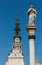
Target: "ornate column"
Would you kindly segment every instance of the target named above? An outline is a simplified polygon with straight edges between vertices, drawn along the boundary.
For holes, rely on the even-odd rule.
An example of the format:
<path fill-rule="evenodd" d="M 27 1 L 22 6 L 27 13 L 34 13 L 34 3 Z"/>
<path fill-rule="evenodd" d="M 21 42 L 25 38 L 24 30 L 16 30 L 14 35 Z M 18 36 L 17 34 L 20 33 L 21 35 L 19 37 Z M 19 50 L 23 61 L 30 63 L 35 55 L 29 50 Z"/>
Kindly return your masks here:
<path fill-rule="evenodd" d="M 37 28 L 37 27 L 34 23 L 34 22 L 36 18 L 37 13 L 32 4 L 27 12 L 29 16 L 29 23 L 26 28 L 26 30 L 30 33 L 28 33 L 29 45 L 29 49 L 30 55 L 29 53 L 30 57 L 30 65 L 35 65 L 35 44 L 34 46 L 35 42 L 35 32 Z"/>

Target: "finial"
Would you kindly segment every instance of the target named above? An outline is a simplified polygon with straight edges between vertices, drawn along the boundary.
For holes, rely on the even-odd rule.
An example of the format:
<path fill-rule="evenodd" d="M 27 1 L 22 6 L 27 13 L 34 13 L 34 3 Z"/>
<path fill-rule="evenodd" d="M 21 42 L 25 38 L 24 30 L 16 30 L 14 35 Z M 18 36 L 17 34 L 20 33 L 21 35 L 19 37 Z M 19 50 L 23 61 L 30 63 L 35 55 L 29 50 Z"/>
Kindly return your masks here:
<path fill-rule="evenodd" d="M 19 24 L 19 20 L 20 19 L 16 18 L 16 24 Z"/>
<path fill-rule="evenodd" d="M 20 39 L 20 31 L 19 24 L 19 20 L 20 19 L 16 18 L 16 23 L 15 30 L 15 34 L 14 38 L 19 37 Z"/>
<path fill-rule="evenodd" d="M 19 24 L 18 13 L 17 11 L 16 14 L 16 24 Z"/>
<path fill-rule="evenodd" d="M 32 4 L 31 3 L 30 8 L 34 8 L 34 5 Z"/>

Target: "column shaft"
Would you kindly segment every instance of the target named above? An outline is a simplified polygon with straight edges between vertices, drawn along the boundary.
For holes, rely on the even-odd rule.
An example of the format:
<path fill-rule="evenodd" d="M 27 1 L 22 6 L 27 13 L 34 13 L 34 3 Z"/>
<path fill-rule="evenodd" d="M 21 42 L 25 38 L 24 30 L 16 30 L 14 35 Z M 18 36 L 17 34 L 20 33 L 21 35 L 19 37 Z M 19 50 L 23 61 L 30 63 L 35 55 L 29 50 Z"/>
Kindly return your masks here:
<path fill-rule="evenodd" d="M 34 39 L 29 39 L 29 43 L 30 55 L 30 65 L 35 65 L 35 50 L 34 43 Z"/>

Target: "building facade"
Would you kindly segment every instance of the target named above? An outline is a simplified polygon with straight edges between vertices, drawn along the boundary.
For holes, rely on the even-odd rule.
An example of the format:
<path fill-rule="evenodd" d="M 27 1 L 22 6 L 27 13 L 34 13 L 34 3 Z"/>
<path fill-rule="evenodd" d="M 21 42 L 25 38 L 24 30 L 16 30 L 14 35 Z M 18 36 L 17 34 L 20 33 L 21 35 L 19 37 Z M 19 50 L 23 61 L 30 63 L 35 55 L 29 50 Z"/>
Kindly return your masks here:
<path fill-rule="evenodd" d="M 21 38 L 20 34 L 19 21 L 20 20 L 16 19 L 16 25 L 15 29 L 14 42 L 12 48 L 12 50 L 8 56 L 8 60 L 6 61 L 6 65 L 24 65 L 24 57 L 22 51 Z"/>

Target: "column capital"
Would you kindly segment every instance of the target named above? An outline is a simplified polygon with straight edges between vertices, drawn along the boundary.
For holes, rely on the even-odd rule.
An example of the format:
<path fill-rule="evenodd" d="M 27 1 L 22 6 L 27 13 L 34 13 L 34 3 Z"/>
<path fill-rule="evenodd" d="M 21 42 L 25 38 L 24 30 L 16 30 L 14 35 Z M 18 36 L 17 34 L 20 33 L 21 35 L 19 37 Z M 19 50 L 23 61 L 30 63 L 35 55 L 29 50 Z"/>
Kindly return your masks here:
<path fill-rule="evenodd" d="M 31 30 L 35 30 L 36 32 L 37 26 L 35 25 L 27 25 L 26 28 L 27 31 Z"/>
<path fill-rule="evenodd" d="M 35 32 L 37 28 L 37 26 L 35 25 L 28 25 L 26 28 L 27 31 L 29 32 L 28 37 L 30 39 L 35 39 Z"/>

